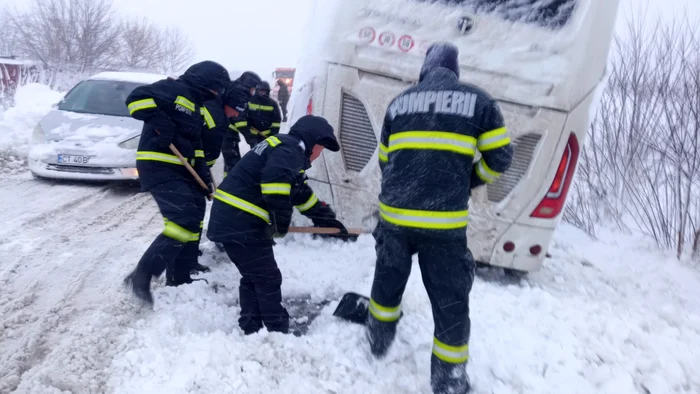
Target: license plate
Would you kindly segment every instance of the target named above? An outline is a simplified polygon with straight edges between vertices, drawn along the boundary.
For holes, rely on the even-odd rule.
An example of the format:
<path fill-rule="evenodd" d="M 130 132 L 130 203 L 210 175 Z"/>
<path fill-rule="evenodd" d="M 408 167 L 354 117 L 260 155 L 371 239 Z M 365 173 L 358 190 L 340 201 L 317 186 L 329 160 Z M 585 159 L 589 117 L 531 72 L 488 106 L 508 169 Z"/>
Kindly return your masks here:
<path fill-rule="evenodd" d="M 85 165 L 89 164 L 90 156 L 73 155 L 59 154 L 57 159 L 57 163 L 60 164 Z"/>

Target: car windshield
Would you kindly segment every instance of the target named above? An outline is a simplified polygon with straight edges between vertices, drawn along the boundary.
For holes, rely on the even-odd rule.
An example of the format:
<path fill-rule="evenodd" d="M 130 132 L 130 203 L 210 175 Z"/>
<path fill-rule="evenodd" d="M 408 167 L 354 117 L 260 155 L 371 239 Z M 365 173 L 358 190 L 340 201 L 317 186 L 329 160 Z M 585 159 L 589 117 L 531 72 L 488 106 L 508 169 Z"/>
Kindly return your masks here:
<path fill-rule="evenodd" d="M 130 93 L 137 87 L 144 84 L 139 83 L 107 80 L 85 80 L 76 85 L 64 98 L 58 105 L 58 109 L 61 110 L 82 113 L 96 114 L 127 117 L 130 116 L 125 101 Z"/>
<path fill-rule="evenodd" d="M 463 7 L 475 13 L 494 13 L 507 20 L 517 22 L 533 23 L 543 27 L 553 29 L 559 29 L 568 23 L 571 18 L 577 2 L 577 0 L 414 0 L 423 2 L 436 3 L 444 3 L 455 6 Z"/>

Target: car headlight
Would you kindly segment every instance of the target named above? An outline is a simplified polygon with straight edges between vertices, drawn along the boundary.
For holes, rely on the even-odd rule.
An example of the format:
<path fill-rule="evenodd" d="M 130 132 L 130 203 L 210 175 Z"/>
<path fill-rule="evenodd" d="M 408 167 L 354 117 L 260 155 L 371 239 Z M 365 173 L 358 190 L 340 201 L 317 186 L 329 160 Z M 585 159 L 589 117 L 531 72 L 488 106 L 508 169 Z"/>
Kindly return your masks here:
<path fill-rule="evenodd" d="M 37 144 L 41 144 L 45 143 L 47 138 L 46 135 L 40 125 L 41 124 L 37 124 L 34 129 L 33 131 L 32 138 L 32 143 Z"/>
<path fill-rule="evenodd" d="M 138 147 L 139 142 L 140 138 L 140 135 L 139 135 L 124 141 L 118 144 L 119 147 L 126 149 L 137 149 Z"/>

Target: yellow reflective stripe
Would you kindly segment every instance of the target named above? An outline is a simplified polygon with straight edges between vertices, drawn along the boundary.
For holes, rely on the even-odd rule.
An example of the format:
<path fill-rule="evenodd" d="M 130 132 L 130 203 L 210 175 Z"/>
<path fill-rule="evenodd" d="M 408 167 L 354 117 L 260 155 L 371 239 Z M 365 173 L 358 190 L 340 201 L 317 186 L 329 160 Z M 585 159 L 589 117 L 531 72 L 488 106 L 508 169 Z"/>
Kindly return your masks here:
<path fill-rule="evenodd" d="M 256 205 L 218 189 L 214 192 L 214 198 L 229 205 L 251 214 L 260 218 L 269 223 L 269 213 L 262 208 Z"/>
<path fill-rule="evenodd" d="M 200 229 L 204 227 L 204 221 L 200 221 Z"/>
<path fill-rule="evenodd" d="M 476 165 L 476 172 L 479 178 L 486 183 L 490 184 L 496 180 L 500 175 L 500 173 L 495 171 L 488 167 L 487 163 L 481 158 Z"/>
<path fill-rule="evenodd" d="M 240 132 L 234 125 L 230 124 L 229 124 L 228 128 L 232 130 L 240 133 Z"/>
<path fill-rule="evenodd" d="M 387 222 L 400 226 L 427 229 L 444 230 L 462 228 L 468 226 L 468 210 L 458 211 L 433 211 L 415 210 L 391 207 L 380 202 L 380 216 Z"/>
<path fill-rule="evenodd" d="M 206 124 L 209 129 L 213 129 L 216 125 L 210 113 L 206 107 L 200 107 L 200 112 L 203 116 Z"/>
<path fill-rule="evenodd" d="M 448 345 L 440 341 L 436 338 L 434 338 L 432 353 L 439 359 L 448 363 L 454 364 L 458 364 L 467 362 L 469 358 L 469 348 L 468 344 L 463 345 L 459 346 L 454 346 Z"/>
<path fill-rule="evenodd" d="M 279 128 L 281 125 L 281 123 L 277 122 L 273 122 L 271 125 L 272 128 L 276 128 L 275 127 Z"/>
<path fill-rule="evenodd" d="M 156 161 L 163 162 L 171 164 L 179 165 L 183 165 L 177 156 L 158 152 L 144 151 L 138 151 L 136 155 L 136 160 L 143 161 Z"/>
<path fill-rule="evenodd" d="M 215 164 L 217 160 L 218 159 L 213 159 L 215 160 L 211 160 L 206 162 L 207 166 L 211 166 L 215 165 Z"/>
<path fill-rule="evenodd" d="M 388 162 L 388 149 L 384 144 L 380 143 L 379 146 L 378 157 L 381 163 L 382 162 Z"/>
<path fill-rule="evenodd" d="M 319 200 L 315 193 L 312 193 L 312 194 L 306 202 L 300 205 L 295 206 L 300 211 L 298 212 L 303 212 L 307 211 L 313 207 Z"/>
<path fill-rule="evenodd" d="M 392 322 L 396 321 L 400 318 L 401 312 L 400 305 L 395 307 L 389 307 L 383 306 L 379 304 L 374 300 L 370 299 L 369 311 L 373 317 L 380 321 L 385 322 Z"/>
<path fill-rule="evenodd" d="M 260 135 L 267 136 L 271 133 L 271 130 L 267 130 L 263 131 L 259 131 Z"/>
<path fill-rule="evenodd" d="M 157 106 L 153 98 L 148 98 L 146 99 L 138 100 L 130 103 L 129 105 L 128 103 L 128 108 L 131 116 L 135 112 L 141 110 L 153 108 L 157 108 Z"/>
<path fill-rule="evenodd" d="M 252 127 L 250 129 L 251 134 L 254 135 L 259 135 L 259 131 L 256 129 Z"/>
<path fill-rule="evenodd" d="M 481 134 L 478 139 L 478 147 L 479 151 L 487 151 L 492 150 L 508 145 L 511 141 L 508 135 L 506 127 L 502 127 Z"/>
<path fill-rule="evenodd" d="M 191 232 L 175 223 L 164 218 L 165 223 L 165 227 L 162 234 L 168 237 L 184 243 L 197 241 L 200 234 Z"/>
<path fill-rule="evenodd" d="M 247 121 L 240 121 L 235 123 L 234 122 L 234 127 L 238 128 L 243 127 L 249 126 Z"/>
<path fill-rule="evenodd" d="M 203 150 L 195 150 L 195 158 L 204 158 L 205 156 L 205 154 Z"/>
<path fill-rule="evenodd" d="M 269 137 L 266 139 L 265 140 L 270 146 L 275 147 L 282 143 L 281 142 L 277 137 L 273 136 L 271 137 Z"/>
<path fill-rule="evenodd" d="M 473 155 L 477 140 L 473 137 L 451 132 L 433 131 L 408 131 L 394 134 L 390 136 L 389 141 L 388 153 L 399 150 L 410 149 L 444 150 L 467 155 Z"/>
<path fill-rule="evenodd" d="M 287 195 L 291 195 L 291 184 L 287 183 L 262 183 L 261 186 L 262 194 L 270 194 Z"/>
<path fill-rule="evenodd" d="M 178 104 L 194 112 L 195 110 L 195 104 L 186 98 L 182 96 L 177 96 L 176 100 L 173 103 Z"/>
<path fill-rule="evenodd" d="M 249 102 L 248 107 L 251 110 L 271 111 L 275 110 L 273 106 L 268 106 L 252 103 Z"/>

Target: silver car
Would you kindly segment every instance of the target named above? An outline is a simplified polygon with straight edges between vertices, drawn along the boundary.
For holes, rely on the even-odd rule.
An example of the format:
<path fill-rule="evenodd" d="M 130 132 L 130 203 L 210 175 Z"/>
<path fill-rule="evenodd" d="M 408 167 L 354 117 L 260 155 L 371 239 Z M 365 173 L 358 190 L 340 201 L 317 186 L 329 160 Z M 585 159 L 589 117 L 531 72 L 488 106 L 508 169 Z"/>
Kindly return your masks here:
<path fill-rule="evenodd" d="M 80 82 L 69 91 L 53 110 L 43 117 L 34 129 L 28 156 L 29 169 L 36 177 L 83 180 L 138 180 L 138 174 L 136 168 L 136 151 L 142 129 L 143 123 L 130 117 L 125 101 L 127 97 L 136 87 L 149 84 L 168 77 L 164 75 L 122 72 L 105 72 L 93 76 Z"/>

